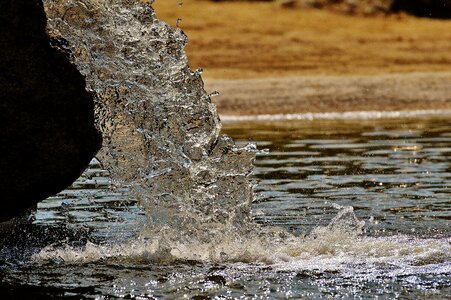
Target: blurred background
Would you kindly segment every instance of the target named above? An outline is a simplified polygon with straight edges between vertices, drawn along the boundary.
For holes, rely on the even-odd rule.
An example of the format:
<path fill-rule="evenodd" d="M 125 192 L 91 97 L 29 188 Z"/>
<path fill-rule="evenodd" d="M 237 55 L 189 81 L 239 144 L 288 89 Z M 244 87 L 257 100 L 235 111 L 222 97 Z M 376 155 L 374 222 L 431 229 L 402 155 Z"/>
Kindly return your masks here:
<path fill-rule="evenodd" d="M 313 105 L 307 103 L 305 108 L 295 109 L 303 106 L 297 94 L 289 89 L 295 83 L 282 80 L 286 78 L 298 78 L 297 83 L 310 88 L 314 90 L 315 86 L 307 80 L 311 77 L 319 84 L 324 76 L 334 76 L 331 93 L 340 94 L 341 87 L 351 84 L 365 85 L 349 78 L 383 79 L 390 87 L 385 96 L 394 97 L 403 87 L 411 89 L 423 83 L 424 91 L 442 90 L 440 96 L 434 97 L 443 99 L 443 93 L 450 95 L 443 104 L 419 105 L 425 107 L 451 108 L 451 91 L 449 85 L 451 66 L 451 0 L 292 0 L 260 1 L 156 0 L 153 5 L 159 18 L 175 26 L 178 20 L 179 26 L 188 36 L 189 42 L 186 48 L 191 69 L 203 67 L 207 90 L 220 90 L 222 96 L 215 98 L 221 114 L 235 114 L 258 113 L 245 105 L 251 95 L 260 97 L 262 101 L 271 101 L 267 93 L 273 93 L 271 98 L 296 102 L 279 111 L 296 110 L 303 112 Z M 258 88 L 251 89 L 266 79 L 274 81 L 262 85 L 277 85 L 277 91 L 265 90 L 265 94 L 259 95 Z M 260 79 L 257 83 L 250 81 L 246 85 L 250 90 L 244 95 L 238 95 L 236 79 L 241 81 L 240 91 L 244 94 L 242 81 Z M 312 108 L 319 111 L 337 110 L 326 103 L 320 108 Z M 362 91 L 356 91 L 356 95 L 361 98 L 366 94 Z M 402 85 L 392 85 L 399 80 Z M 358 108 L 365 110 L 365 106 Z"/>

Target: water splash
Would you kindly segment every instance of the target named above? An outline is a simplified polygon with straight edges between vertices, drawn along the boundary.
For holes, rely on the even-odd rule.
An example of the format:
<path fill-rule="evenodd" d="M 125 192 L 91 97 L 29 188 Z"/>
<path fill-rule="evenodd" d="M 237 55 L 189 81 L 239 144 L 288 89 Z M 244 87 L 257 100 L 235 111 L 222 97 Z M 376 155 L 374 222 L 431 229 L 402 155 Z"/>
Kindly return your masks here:
<path fill-rule="evenodd" d="M 339 212 L 329 225 L 315 228 L 311 233 L 305 236 L 294 236 L 281 229 L 269 228 L 260 228 L 244 235 L 232 230 L 223 232 L 213 231 L 213 238 L 208 242 L 165 239 L 162 235 L 157 239 L 140 238 L 123 244 L 99 245 L 88 243 L 82 248 L 69 246 L 63 248 L 50 246 L 35 255 L 34 260 L 42 262 L 62 262 L 70 264 L 83 264 L 104 261 L 111 265 L 125 264 L 172 263 L 179 261 L 195 261 L 218 264 L 236 262 L 271 264 L 276 270 L 297 270 L 327 272 L 334 271 L 355 273 L 373 271 L 389 272 L 402 274 L 406 272 L 427 273 L 432 265 L 436 273 L 448 273 L 451 267 L 447 263 L 451 258 L 451 247 L 446 239 L 419 239 L 407 236 L 379 237 L 370 237 L 363 235 L 364 223 L 356 218 L 351 207 L 337 207 Z"/>
<path fill-rule="evenodd" d="M 157 19 L 151 5 L 131 0 L 44 0 L 48 21 L 48 32 L 54 37 L 68 41 L 74 62 L 82 74 L 86 76 L 87 86 L 97 101 L 98 125 L 104 136 L 104 145 L 98 156 L 106 168 L 110 170 L 115 184 L 129 186 L 144 208 L 149 218 L 149 235 L 170 231 L 175 239 L 196 237 L 206 239 L 211 237 L 210 230 L 216 226 L 240 227 L 248 222 L 253 194 L 252 187 L 247 178 L 252 169 L 255 152 L 255 147 L 238 148 L 229 137 L 220 134 L 221 124 L 214 105 L 204 89 L 200 70 L 194 72 L 189 68 L 184 50 L 188 39 L 180 28 L 175 29 Z"/>
<path fill-rule="evenodd" d="M 190 260 L 214 262 L 260 262 L 276 264 L 283 269 L 287 263 L 300 269 L 319 268 L 333 269 L 356 262 L 393 263 L 409 267 L 416 261 L 448 261 L 450 247 L 448 241 L 374 238 L 360 236 L 364 224 L 356 218 L 351 207 L 336 207 L 341 210 L 329 226 L 316 228 L 309 236 L 296 237 L 282 230 L 260 228 L 250 221 L 250 207 L 253 197 L 252 185 L 248 181 L 256 151 L 255 146 L 237 147 L 229 137 L 220 134 L 221 125 L 216 110 L 204 88 L 201 76 L 202 70 L 192 71 L 188 66 L 184 48 L 188 40 L 180 28 L 175 29 L 157 19 L 151 5 L 129 0 L 45 0 L 49 33 L 56 38 L 67 40 L 75 64 L 86 77 L 87 85 L 97 100 L 98 125 L 104 136 L 104 146 L 99 156 L 103 164 L 110 172 L 115 184 L 128 186 L 139 200 L 149 219 L 148 225 L 137 239 L 124 244 L 102 245 L 88 244 L 81 248 L 62 248 L 48 247 L 34 257 L 39 261 L 61 261 L 69 263 L 85 263 L 106 259 L 110 262 L 172 262 L 176 260 Z"/>

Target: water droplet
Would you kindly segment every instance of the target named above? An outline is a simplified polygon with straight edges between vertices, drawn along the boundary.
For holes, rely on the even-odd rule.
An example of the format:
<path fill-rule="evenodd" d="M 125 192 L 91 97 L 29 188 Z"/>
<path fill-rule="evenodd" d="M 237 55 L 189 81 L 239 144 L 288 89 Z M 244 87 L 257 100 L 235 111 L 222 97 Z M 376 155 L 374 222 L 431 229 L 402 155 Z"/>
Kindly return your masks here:
<path fill-rule="evenodd" d="M 211 93 L 210 92 L 209 97 L 211 97 L 219 96 L 220 93 L 217 91 L 215 91 Z"/>

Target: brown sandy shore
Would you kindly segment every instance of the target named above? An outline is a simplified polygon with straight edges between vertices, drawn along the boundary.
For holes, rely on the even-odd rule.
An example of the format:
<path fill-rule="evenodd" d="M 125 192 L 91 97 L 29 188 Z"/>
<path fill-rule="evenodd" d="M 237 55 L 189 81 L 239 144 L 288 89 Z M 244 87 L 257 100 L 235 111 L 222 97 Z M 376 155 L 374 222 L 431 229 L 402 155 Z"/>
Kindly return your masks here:
<path fill-rule="evenodd" d="M 440 110 L 451 110 L 451 72 L 436 73 L 416 73 L 369 76 L 313 76 L 227 80 L 206 80 L 206 90 L 211 91 L 220 91 L 219 96 L 213 98 L 221 115 L 293 114 L 306 113 L 368 111 Z"/>
<path fill-rule="evenodd" d="M 181 28 L 188 35 L 189 42 L 186 48 L 191 68 L 195 69 L 200 65 L 204 70 L 203 76 L 207 92 L 220 91 L 220 96 L 213 98 L 221 115 L 287 114 L 313 112 L 382 111 L 438 109 L 451 110 L 451 20 L 434 20 L 402 15 L 368 17 L 344 15 L 322 10 L 284 9 L 272 2 L 220 2 L 196 0 L 184 1 L 183 7 L 178 6 L 178 1 L 157 0 L 154 4 L 158 17 L 173 25 L 181 18 Z"/>

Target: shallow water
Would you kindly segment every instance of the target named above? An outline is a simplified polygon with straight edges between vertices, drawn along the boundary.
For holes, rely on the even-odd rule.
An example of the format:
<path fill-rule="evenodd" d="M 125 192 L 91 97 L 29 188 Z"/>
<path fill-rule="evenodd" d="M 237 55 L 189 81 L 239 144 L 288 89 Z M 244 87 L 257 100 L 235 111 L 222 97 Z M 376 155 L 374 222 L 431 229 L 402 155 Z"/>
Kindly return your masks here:
<path fill-rule="evenodd" d="M 191 298 L 195 299 L 260 298 L 359 298 L 446 299 L 451 293 L 450 225 L 451 213 L 451 123 L 447 117 L 432 118 L 396 119 L 357 121 L 286 121 L 238 123 L 227 123 L 222 130 L 243 144 L 252 141 L 269 152 L 258 155 L 253 178 L 259 196 L 252 206 L 254 221 L 275 234 L 270 243 L 233 237 L 220 245 L 171 246 L 173 257 L 152 253 L 152 246 L 136 236 L 148 220 L 125 188 L 113 190 L 109 188 L 108 175 L 95 160 L 73 187 L 41 203 L 34 217 L 33 226 L 40 229 L 41 241 L 26 243 L 3 243 L 0 296 L 15 295 L 79 298 Z M 337 213 L 351 210 L 339 207 L 353 206 L 356 217 L 367 222 L 361 235 L 356 228 L 322 227 L 337 220 Z M 215 247 L 223 249 L 233 247 L 237 255 L 214 260 L 208 252 L 218 251 Z M 295 235 L 287 238 L 277 227 L 290 231 Z M 61 228 L 76 234 L 61 233 Z"/>
<path fill-rule="evenodd" d="M 262 195 L 253 206 L 254 212 L 263 214 L 255 218 L 260 222 L 284 226 L 296 231 L 309 231 L 315 226 L 327 224 L 336 212 L 330 204 L 334 203 L 344 206 L 352 205 L 358 217 L 367 220 L 372 219 L 368 229 L 371 234 L 413 234 L 424 237 L 449 237 L 451 232 L 450 222 L 451 218 L 451 120 L 446 116 L 441 118 L 405 119 L 388 119 L 377 121 L 333 121 L 321 120 L 309 122 L 302 121 L 258 123 L 231 123 L 226 128 L 226 132 L 239 140 L 251 140 L 257 143 L 260 149 L 267 148 L 269 153 L 260 155 L 257 161 L 254 176 L 259 182 L 256 191 Z"/>

